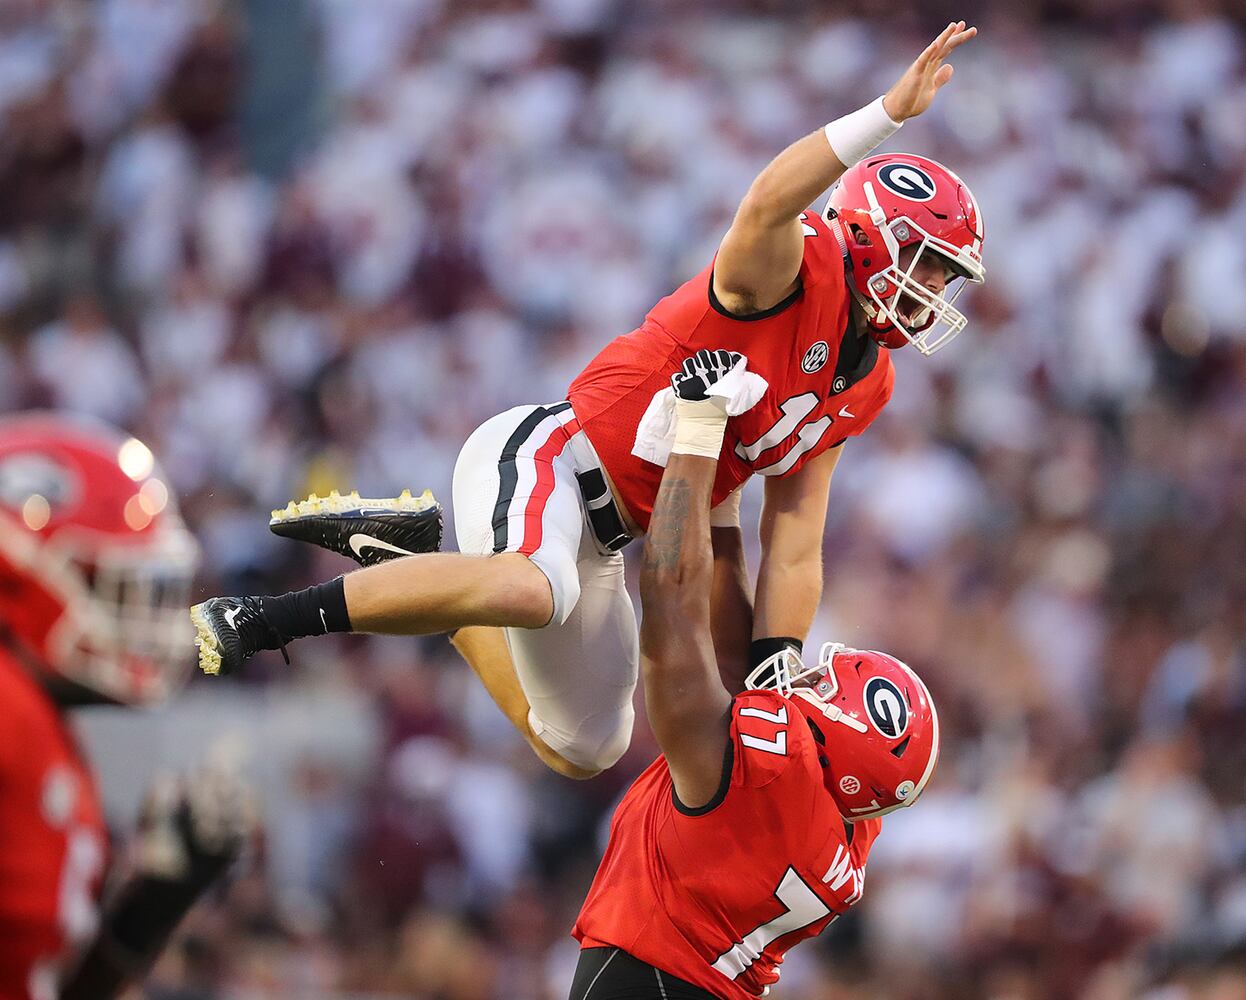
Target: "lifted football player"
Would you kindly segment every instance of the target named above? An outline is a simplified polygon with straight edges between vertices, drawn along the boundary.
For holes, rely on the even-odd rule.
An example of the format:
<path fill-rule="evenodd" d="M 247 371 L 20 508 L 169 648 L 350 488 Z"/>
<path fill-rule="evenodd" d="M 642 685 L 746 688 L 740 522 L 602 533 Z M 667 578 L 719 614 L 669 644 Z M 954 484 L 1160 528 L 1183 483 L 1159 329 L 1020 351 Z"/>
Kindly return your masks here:
<path fill-rule="evenodd" d="M 829 482 L 846 438 L 861 433 L 889 400 L 894 376 L 888 349 L 910 344 L 925 355 L 942 347 L 966 325 L 953 303 L 967 282 L 982 282 L 982 222 L 973 195 L 953 172 L 921 156 L 869 153 L 908 119 L 923 112 L 953 73 L 944 58 L 977 33 L 960 21 L 948 25 L 883 97 L 792 144 L 759 173 L 709 267 L 654 307 L 639 329 L 610 343 L 573 383 L 565 402 L 515 408 L 487 421 L 467 441 L 455 467 L 453 504 L 460 554 L 432 554 L 440 539 L 440 509 L 429 499 L 386 501 L 313 497 L 273 516 L 273 530 L 347 554 L 368 567 L 305 591 L 274 597 L 220 597 L 192 608 L 204 671 L 231 673 L 259 649 L 278 649 L 291 639 L 337 631 L 407 634 L 448 632 L 504 712 L 545 763 L 564 774 L 583 778 L 612 765 L 629 745 L 638 659 L 635 613 L 624 586 L 621 547 L 647 529 L 664 459 L 644 419 L 688 357 L 717 349 L 740 352 L 769 386 L 760 402 L 729 422 L 712 494 L 715 541 L 728 561 L 739 544 L 738 489 L 754 473 L 766 477 L 755 607 L 743 575 L 725 575 L 716 589 L 715 619 L 725 628 L 752 619 L 755 663 L 786 645 L 799 649 L 820 600 L 822 537 Z M 821 217 L 805 207 L 838 180 Z M 754 607 L 751 617 L 732 613 L 734 606 Z"/>
<path fill-rule="evenodd" d="M 753 671 L 734 700 L 720 678 L 737 672 L 711 634 L 711 603 L 716 571 L 710 541 L 709 513 L 726 416 L 717 404 L 686 381 L 676 385 L 677 436 L 652 514 L 641 565 L 641 661 L 648 718 L 663 754 L 631 786 L 614 814 L 608 847 L 573 931 L 582 948 L 571 1000 L 743 1000 L 763 995 L 777 981 L 786 949 L 820 931 L 862 897 L 866 859 L 885 813 L 915 802 L 935 768 L 939 747 L 938 717 L 926 687 L 910 667 L 884 654 L 825 643 L 817 666 L 805 667 L 793 649 L 780 650 Z"/>
<path fill-rule="evenodd" d="M 149 802 L 148 819 L 161 833 L 158 853 L 139 851 L 135 876 L 117 892 L 102 919 L 96 906 L 110 850 L 97 788 L 66 719 L 67 708 L 87 704 L 147 705 L 162 700 L 188 668 L 184 604 L 199 555 L 148 448 L 104 425 L 47 414 L 0 417 L 0 996 L 6 1000 L 111 1000 L 140 979 L 184 913 L 235 857 L 242 843 L 242 812 L 232 790 L 197 782 L 191 796 L 170 787 Z"/>

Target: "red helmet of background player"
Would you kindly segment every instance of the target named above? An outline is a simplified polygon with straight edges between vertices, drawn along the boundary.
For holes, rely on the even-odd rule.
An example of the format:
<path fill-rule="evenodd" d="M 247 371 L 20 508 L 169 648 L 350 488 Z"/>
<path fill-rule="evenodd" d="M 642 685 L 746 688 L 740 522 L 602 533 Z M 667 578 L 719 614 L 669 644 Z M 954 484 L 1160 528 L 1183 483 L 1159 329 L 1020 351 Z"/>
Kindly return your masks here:
<path fill-rule="evenodd" d="M 747 688 L 773 690 L 793 700 L 814 726 L 815 736 L 823 746 L 825 784 L 846 820 L 852 821 L 879 816 L 915 802 L 934 771 L 939 751 L 938 716 L 926 686 L 909 666 L 884 653 L 851 649 L 836 643 L 825 643 L 817 666 L 806 666 L 792 650 L 785 650 L 767 659 L 747 677 Z"/>
<path fill-rule="evenodd" d="M 106 425 L 50 413 L 33 413 L 0 418 L 0 641 L 16 647 L 35 668 L 70 681 L 109 701 L 145 705 L 162 700 L 182 675 L 193 647 L 185 607 L 199 554 L 150 451 L 142 443 Z"/>
<path fill-rule="evenodd" d="M 981 248 L 984 232 L 981 216 L 972 193 L 956 174 L 931 159 L 906 153 L 870 156 L 846 171 L 832 191 L 825 210 L 825 219 L 841 237 L 851 265 L 849 281 L 854 297 L 866 314 L 873 337 L 886 347 L 901 347 L 910 342 L 925 356 L 947 344 L 966 324 L 966 317 L 952 305 L 968 282 L 983 283 L 984 275 Z M 919 261 L 933 254 L 946 269 L 947 286 L 938 294 L 915 279 L 913 273 Z M 916 246 L 912 256 L 902 263 L 902 250 Z"/>

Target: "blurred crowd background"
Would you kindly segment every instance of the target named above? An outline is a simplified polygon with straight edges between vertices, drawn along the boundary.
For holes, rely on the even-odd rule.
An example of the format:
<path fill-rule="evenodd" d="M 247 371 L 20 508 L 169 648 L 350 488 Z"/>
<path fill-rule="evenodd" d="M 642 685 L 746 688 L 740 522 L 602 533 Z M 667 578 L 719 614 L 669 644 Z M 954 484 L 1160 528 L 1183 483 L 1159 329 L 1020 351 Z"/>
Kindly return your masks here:
<path fill-rule="evenodd" d="M 457 448 L 479 421 L 515 403 L 557 400 L 588 357 L 707 261 L 754 173 L 787 142 L 876 96 L 950 16 L 975 19 L 983 35 L 957 56 L 954 84 L 887 147 L 931 154 L 963 175 L 985 212 L 988 283 L 964 297 L 972 326 L 934 360 L 899 355 L 895 399 L 874 428 L 848 445 L 831 493 L 825 609 L 811 637 L 887 649 L 923 672 L 942 710 L 942 766 L 918 808 L 887 819 L 858 912 L 790 956 L 775 1000 L 1240 1000 L 1246 993 L 1246 11 L 1235 1 L 1034 0 L 1023 4 L 668 0 L 5 0 L 0 5 L 0 403 L 6 409 L 53 406 L 100 415 L 145 439 L 161 458 L 207 556 L 198 593 L 280 592 L 344 570 L 344 564 L 268 535 L 267 511 L 306 491 L 356 487 L 373 496 L 429 485 L 445 499 Z M 233 885 L 196 912 L 148 986 L 152 1000 L 379 997 L 443 1000 L 550 1000 L 565 996 L 576 951 L 567 933 L 592 873 L 616 796 L 656 752 L 642 722 L 626 760 L 599 780 L 577 785 L 542 772 L 443 641 L 350 638 L 295 647 L 293 667 L 265 658 L 240 682 L 196 680 L 166 713 L 87 712 L 86 734 L 119 830 L 153 767 L 186 765 L 223 745 L 245 757 L 259 793 L 264 838 Z"/>

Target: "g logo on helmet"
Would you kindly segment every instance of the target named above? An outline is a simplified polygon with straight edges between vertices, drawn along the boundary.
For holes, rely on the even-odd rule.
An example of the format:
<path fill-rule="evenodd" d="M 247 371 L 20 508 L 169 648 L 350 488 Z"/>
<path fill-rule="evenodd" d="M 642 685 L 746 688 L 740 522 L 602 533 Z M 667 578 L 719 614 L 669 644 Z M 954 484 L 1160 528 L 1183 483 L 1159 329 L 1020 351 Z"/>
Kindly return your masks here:
<path fill-rule="evenodd" d="M 923 202 L 931 200 L 936 195 L 936 186 L 934 180 L 927 172 L 913 165 L 902 163 L 893 163 L 883 166 L 878 173 L 878 179 L 883 186 L 893 193 L 908 200 Z"/>
<path fill-rule="evenodd" d="M 890 739 L 897 739 L 906 731 L 909 720 L 909 710 L 903 695 L 893 682 L 883 677 L 875 677 L 869 678 L 864 689 L 864 698 L 867 714 L 872 725 L 881 734 Z"/>
<path fill-rule="evenodd" d="M 40 496 L 54 509 L 70 501 L 76 495 L 75 478 L 72 472 L 61 464 L 41 454 L 35 453 L 17 453 L 0 462 L 0 504 L 19 511 L 31 496 Z"/>

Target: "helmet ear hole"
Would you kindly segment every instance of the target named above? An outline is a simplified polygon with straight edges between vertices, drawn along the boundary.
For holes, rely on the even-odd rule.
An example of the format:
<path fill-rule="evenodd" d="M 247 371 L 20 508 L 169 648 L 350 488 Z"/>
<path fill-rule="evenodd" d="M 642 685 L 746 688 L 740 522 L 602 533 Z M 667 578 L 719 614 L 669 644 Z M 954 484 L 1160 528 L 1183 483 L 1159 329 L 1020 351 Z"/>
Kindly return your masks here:
<path fill-rule="evenodd" d="M 869 236 L 861 226 L 855 224 L 851 224 L 850 229 L 857 244 L 861 246 L 873 246 L 872 242 Z"/>

